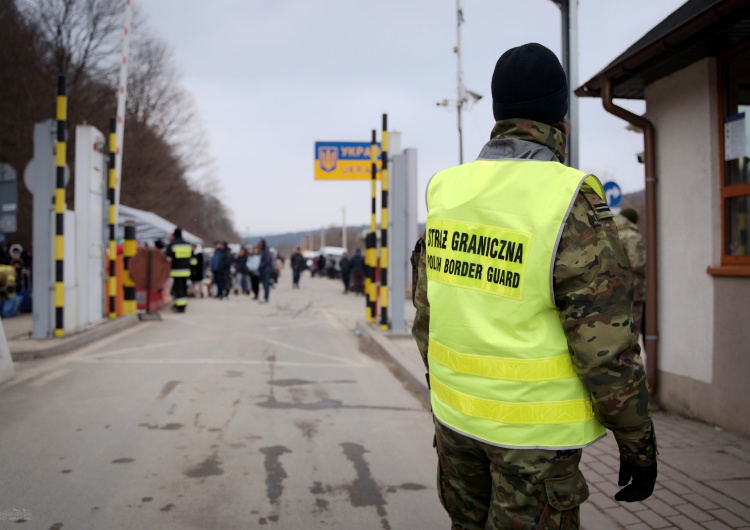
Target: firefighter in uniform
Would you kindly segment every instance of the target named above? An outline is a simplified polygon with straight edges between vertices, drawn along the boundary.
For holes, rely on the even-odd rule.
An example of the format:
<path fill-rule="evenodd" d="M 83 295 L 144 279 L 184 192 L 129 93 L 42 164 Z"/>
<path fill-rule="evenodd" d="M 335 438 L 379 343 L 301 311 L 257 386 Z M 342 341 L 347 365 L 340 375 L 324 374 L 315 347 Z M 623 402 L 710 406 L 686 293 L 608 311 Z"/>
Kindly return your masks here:
<path fill-rule="evenodd" d="M 475 161 L 437 173 L 428 184 L 426 233 L 413 254 L 416 315 L 412 331 L 428 370 L 438 455 L 438 493 L 455 529 L 566 529 L 579 527 L 579 506 L 588 496 L 588 488 L 579 468 L 582 449 L 612 431 L 619 447 L 620 464 L 618 501 L 641 501 L 652 494 L 656 478 L 656 446 L 644 369 L 633 327 L 633 280 L 598 178 L 562 164 L 565 158 L 568 87 L 564 72 L 554 53 L 536 43 L 511 49 L 499 58 L 492 79 L 493 111 L 496 122 L 490 139 Z"/>
<path fill-rule="evenodd" d="M 187 283 L 191 273 L 191 261 L 193 258 L 193 250 L 191 245 L 182 238 L 182 230 L 178 226 L 174 231 L 172 239 L 166 249 L 165 253 L 171 260 L 171 270 L 170 275 L 173 281 L 172 290 L 172 294 L 174 301 L 174 309 L 178 312 L 184 312 L 187 305 Z"/>

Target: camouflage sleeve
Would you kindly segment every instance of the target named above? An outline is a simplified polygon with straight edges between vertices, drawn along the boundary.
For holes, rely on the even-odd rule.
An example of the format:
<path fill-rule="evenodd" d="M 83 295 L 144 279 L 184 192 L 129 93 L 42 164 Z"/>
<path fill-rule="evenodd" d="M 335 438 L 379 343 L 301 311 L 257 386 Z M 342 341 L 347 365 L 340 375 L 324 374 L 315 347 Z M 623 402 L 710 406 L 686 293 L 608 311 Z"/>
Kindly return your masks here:
<path fill-rule="evenodd" d="M 635 233 L 623 241 L 622 241 L 631 271 L 638 274 L 643 274 L 645 266 L 645 252 L 642 238 L 639 234 Z"/>
<path fill-rule="evenodd" d="M 632 328 L 633 281 L 611 212 L 605 202 L 589 188 L 584 187 L 577 197 L 564 227 L 555 261 L 554 274 L 555 298 L 576 372 L 591 394 L 595 414 L 602 425 L 613 432 L 619 446 L 621 458 L 639 465 L 650 465 L 656 460 L 656 447 L 651 418 L 650 399 L 639 345 Z"/>
<path fill-rule="evenodd" d="M 413 303 L 416 309 L 416 313 L 412 329 L 412 334 L 416 340 L 421 355 L 426 368 L 428 364 L 427 358 L 429 337 L 429 326 L 430 308 L 427 296 L 426 253 L 426 248 L 423 239 L 420 239 L 417 244 L 411 257 L 412 271 L 412 295 Z"/>

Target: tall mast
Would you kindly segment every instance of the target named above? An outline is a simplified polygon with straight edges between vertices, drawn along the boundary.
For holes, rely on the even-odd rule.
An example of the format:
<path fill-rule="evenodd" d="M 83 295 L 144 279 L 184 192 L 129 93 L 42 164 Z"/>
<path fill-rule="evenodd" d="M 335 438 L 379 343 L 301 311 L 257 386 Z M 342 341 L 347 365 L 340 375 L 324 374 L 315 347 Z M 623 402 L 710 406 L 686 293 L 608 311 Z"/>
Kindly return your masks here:
<path fill-rule="evenodd" d="M 459 143 L 459 163 L 463 164 L 463 149 L 462 126 L 462 107 L 466 101 L 465 97 L 462 77 L 463 77 L 461 58 L 461 25 L 463 21 L 463 15 L 460 0 L 456 0 L 457 18 L 457 43 L 454 51 L 457 56 L 457 112 Z"/>

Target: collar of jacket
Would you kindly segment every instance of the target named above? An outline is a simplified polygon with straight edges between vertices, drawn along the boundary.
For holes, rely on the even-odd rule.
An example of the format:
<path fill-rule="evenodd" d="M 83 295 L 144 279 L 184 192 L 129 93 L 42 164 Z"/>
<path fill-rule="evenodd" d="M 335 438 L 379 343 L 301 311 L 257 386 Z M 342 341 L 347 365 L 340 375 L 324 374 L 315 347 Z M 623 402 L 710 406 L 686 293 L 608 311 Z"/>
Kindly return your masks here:
<path fill-rule="evenodd" d="M 528 159 L 564 162 L 566 151 L 566 136 L 561 130 L 546 124 L 534 121 L 521 119 L 499 120 L 493 128 L 490 141 L 483 148 L 478 158 L 491 160 L 498 159 Z"/>

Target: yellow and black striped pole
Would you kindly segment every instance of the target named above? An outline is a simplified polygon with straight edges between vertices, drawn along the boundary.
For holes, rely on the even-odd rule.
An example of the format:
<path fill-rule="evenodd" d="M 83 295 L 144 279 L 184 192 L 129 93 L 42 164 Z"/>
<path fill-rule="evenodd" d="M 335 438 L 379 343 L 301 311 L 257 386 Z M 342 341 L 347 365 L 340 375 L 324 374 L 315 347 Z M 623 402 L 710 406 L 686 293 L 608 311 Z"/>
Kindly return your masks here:
<path fill-rule="evenodd" d="M 387 114 L 383 114 L 382 121 L 381 156 L 382 160 L 381 179 L 381 233 L 380 260 L 380 302 L 381 330 L 386 332 L 389 328 L 388 309 L 388 269 L 389 262 L 388 243 L 389 205 L 388 166 L 388 145 Z"/>
<path fill-rule="evenodd" d="M 109 275 L 108 282 L 109 310 L 108 314 L 109 318 L 114 319 L 117 317 L 116 310 L 116 295 L 117 291 L 116 268 L 117 249 L 116 240 L 116 220 L 115 216 L 116 208 L 115 200 L 116 186 L 116 152 L 117 148 L 116 139 L 116 119 L 111 117 L 110 124 L 109 142 L 108 187 L 109 215 Z"/>
<path fill-rule="evenodd" d="M 376 322 L 376 298 L 377 294 L 375 281 L 376 259 L 376 231 L 377 227 L 376 214 L 377 174 L 377 154 L 376 131 L 372 129 L 371 148 L 371 216 L 370 230 L 367 237 L 366 245 L 365 268 L 365 294 L 367 309 L 366 318 L 368 322 Z"/>
<path fill-rule="evenodd" d="M 129 268 L 130 259 L 136 255 L 137 248 L 136 241 L 136 229 L 134 221 L 128 221 L 124 227 L 124 233 L 123 256 L 124 261 L 123 282 L 123 314 L 135 314 L 137 309 L 136 300 L 136 290 L 135 285 L 130 277 Z"/>
<path fill-rule="evenodd" d="M 66 207 L 65 181 L 66 149 L 67 100 L 66 93 L 66 76 L 61 74 L 58 78 L 57 105 L 56 117 L 57 121 L 56 167 L 55 218 L 55 327 L 54 336 L 59 337 L 64 337 L 64 215 Z"/>

